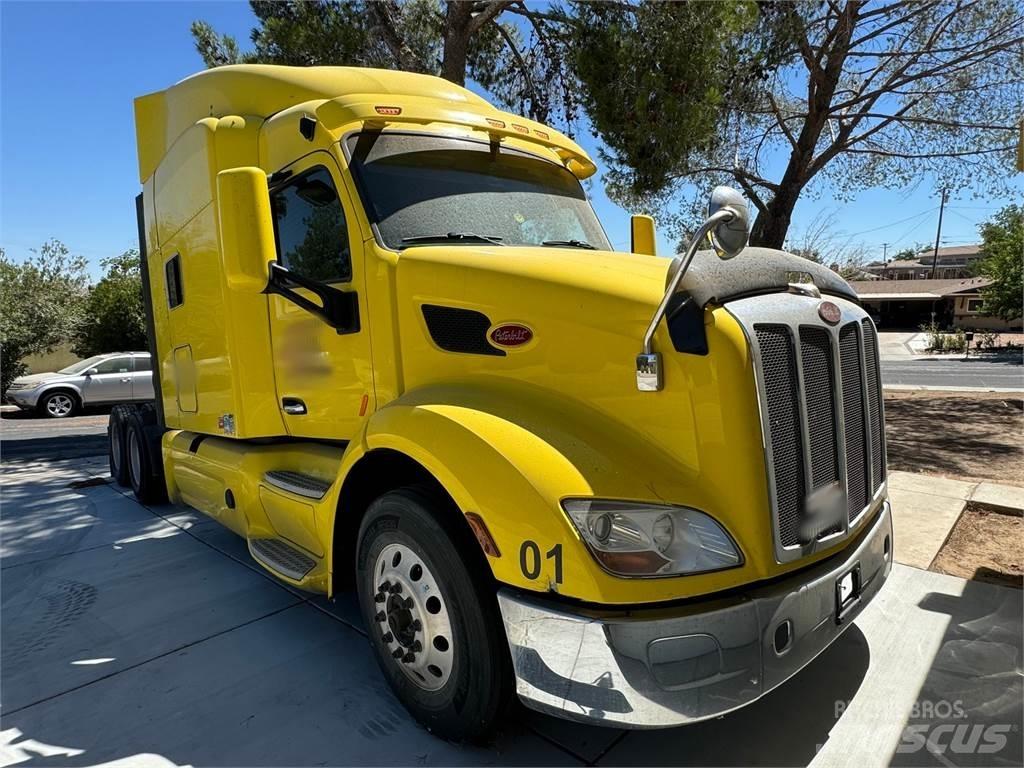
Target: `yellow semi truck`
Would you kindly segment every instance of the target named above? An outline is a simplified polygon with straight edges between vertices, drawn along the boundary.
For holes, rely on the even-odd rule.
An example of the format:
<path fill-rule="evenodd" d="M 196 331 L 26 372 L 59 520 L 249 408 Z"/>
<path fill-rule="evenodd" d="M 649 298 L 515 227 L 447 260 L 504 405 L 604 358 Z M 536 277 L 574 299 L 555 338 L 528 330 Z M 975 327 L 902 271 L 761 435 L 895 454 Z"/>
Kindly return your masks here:
<path fill-rule="evenodd" d="M 137 209 L 156 398 L 152 405 L 115 407 L 109 423 L 111 474 L 146 503 L 168 499 L 199 509 L 246 539 L 253 559 L 285 583 L 329 596 L 355 588 L 373 650 L 392 689 L 415 716 L 437 734 L 456 739 L 486 739 L 515 695 L 530 707 L 567 718 L 627 727 L 671 726 L 714 717 L 751 702 L 795 674 L 835 640 L 879 590 L 892 568 L 892 535 L 876 330 L 850 288 L 835 272 L 781 251 L 747 247 L 747 209 L 739 194 L 721 187 L 712 194 L 708 219 L 681 258 L 656 258 L 652 220 L 634 216 L 630 253 L 613 250 L 580 184 L 597 169 L 578 144 L 547 126 L 498 110 L 469 91 L 435 77 L 371 69 L 240 65 L 209 70 L 135 101 L 140 193 Z"/>

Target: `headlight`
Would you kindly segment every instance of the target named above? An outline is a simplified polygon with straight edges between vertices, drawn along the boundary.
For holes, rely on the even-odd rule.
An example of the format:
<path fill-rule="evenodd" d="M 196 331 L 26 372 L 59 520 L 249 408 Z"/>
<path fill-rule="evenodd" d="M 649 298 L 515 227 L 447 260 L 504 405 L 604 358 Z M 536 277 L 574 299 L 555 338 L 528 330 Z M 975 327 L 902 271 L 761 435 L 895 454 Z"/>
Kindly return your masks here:
<path fill-rule="evenodd" d="M 569 499 L 562 502 L 563 507 L 600 565 L 615 575 L 631 577 L 646 576 L 668 576 L 699 573 L 724 569 L 740 565 L 742 559 L 736 546 L 727 532 L 710 516 L 700 511 L 684 507 L 599 499 Z"/>

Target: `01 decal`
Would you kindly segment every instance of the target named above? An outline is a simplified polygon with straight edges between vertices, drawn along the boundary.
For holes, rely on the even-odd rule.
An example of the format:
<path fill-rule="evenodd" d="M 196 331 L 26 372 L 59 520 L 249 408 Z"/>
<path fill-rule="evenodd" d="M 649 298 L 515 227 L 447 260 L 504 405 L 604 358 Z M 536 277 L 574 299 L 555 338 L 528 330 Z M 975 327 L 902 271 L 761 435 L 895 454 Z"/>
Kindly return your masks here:
<path fill-rule="evenodd" d="M 525 540 L 521 546 L 519 556 L 521 571 L 528 580 L 536 580 L 540 575 L 542 568 L 541 550 L 537 543 L 531 540 Z M 544 558 L 553 561 L 555 570 L 554 583 L 559 584 L 563 583 L 563 567 L 562 544 L 556 544 L 544 554 Z"/>

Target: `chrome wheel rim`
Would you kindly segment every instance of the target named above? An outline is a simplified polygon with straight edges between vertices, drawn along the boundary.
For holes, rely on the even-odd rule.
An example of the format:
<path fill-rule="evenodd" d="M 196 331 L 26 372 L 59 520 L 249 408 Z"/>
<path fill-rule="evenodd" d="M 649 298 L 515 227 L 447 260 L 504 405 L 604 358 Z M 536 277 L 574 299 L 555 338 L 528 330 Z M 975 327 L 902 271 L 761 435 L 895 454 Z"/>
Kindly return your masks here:
<path fill-rule="evenodd" d="M 51 415 L 57 417 L 62 417 L 68 415 L 71 411 L 73 407 L 73 402 L 69 395 L 57 394 L 49 398 L 46 405 L 47 412 Z"/>
<path fill-rule="evenodd" d="M 451 676 L 454 652 L 452 631 L 448 605 L 434 576 L 420 557 L 407 545 L 394 543 L 383 548 L 376 561 L 370 587 L 373 591 L 374 626 L 387 652 L 398 667 L 414 684 L 425 690 L 434 691 L 443 687 Z"/>
<path fill-rule="evenodd" d="M 131 432 L 128 440 L 129 466 L 133 487 L 137 488 L 140 487 L 141 469 L 141 454 L 139 448 L 139 443 L 135 433 Z"/>

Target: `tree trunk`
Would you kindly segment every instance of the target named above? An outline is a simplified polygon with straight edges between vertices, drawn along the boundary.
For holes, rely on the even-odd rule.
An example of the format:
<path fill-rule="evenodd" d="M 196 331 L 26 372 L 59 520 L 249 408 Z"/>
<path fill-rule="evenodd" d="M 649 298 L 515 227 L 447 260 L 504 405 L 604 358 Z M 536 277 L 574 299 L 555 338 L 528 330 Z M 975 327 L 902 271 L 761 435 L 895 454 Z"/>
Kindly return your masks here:
<path fill-rule="evenodd" d="M 441 77 L 463 87 L 465 83 L 473 3 L 456 0 L 448 0 L 444 34 L 444 45 L 441 72 Z"/>
<path fill-rule="evenodd" d="M 802 188 L 790 183 L 789 187 L 784 185 L 768 204 L 766 211 L 759 212 L 753 225 L 750 238 L 750 245 L 779 249 L 783 247 L 791 221 L 792 216 Z"/>

